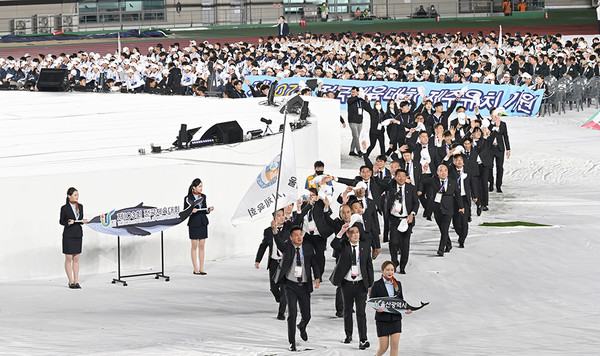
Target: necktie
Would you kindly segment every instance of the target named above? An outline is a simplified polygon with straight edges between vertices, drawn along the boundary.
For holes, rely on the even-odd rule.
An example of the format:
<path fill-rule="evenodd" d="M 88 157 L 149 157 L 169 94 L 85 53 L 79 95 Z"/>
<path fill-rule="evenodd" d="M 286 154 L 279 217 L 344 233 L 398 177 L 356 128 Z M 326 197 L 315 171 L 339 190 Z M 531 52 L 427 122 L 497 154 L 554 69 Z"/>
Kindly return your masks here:
<path fill-rule="evenodd" d="M 466 156 L 468 160 L 470 157 L 470 151 L 466 151 Z"/>
<path fill-rule="evenodd" d="M 441 191 L 444 192 L 444 181 L 442 180 L 440 180 L 441 187 Z"/>
<path fill-rule="evenodd" d="M 382 179 L 383 177 L 383 172 L 381 171 L 379 171 L 379 178 Z"/>
<path fill-rule="evenodd" d="M 300 248 L 298 247 L 296 247 L 296 266 L 302 266 L 302 262 L 300 252 Z M 297 277 L 298 282 L 302 282 L 302 277 Z"/>
<path fill-rule="evenodd" d="M 351 246 L 353 247 L 352 256 L 352 265 L 355 266 L 357 265 L 356 261 L 357 259 L 356 250 L 356 246 Z M 357 277 L 355 275 L 351 275 L 351 278 L 354 279 Z"/>
<path fill-rule="evenodd" d="M 400 207 L 401 207 L 400 211 L 400 215 L 402 216 L 404 212 L 403 211 L 403 206 L 404 194 L 403 196 L 402 191 L 403 187 L 400 187 L 399 194 L 400 192 Z"/>

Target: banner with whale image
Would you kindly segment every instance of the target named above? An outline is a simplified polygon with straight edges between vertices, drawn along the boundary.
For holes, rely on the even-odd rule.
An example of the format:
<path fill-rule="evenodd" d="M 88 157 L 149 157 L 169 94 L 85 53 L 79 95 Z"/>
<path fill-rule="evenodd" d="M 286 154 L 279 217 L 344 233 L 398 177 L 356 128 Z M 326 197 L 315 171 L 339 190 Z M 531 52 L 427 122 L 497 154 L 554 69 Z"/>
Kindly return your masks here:
<path fill-rule="evenodd" d="M 88 221 L 87 226 L 98 232 L 110 235 L 121 236 L 147 236 L 155 233 L 160 232 L 177 225 L 186 220 L 191 214 L 195 206 L 199 204 L 201 199 L 191 203 L 187 209 L 181 210 L 181 206 L 160 207 L 144 206 L 142 202 L 137 206 L 118 210 L 114 209 L 107 213 L 99 215 Z"/>

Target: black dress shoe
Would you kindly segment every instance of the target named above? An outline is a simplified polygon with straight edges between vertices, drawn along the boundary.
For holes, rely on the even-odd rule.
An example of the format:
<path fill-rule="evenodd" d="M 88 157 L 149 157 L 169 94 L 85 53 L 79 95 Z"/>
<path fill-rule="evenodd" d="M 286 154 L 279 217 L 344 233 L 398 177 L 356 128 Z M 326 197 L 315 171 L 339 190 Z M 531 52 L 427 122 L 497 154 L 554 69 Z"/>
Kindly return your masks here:
<path fill-rule="evenodd" d="M 477 216 L 480 216 L 482 212 L 482 206 L 480 205 L 478 206 L 477 207 Z"/>
<path fill-rule="evenodd" d="M 278 314 L 277 317 L 278 320 L 284 320 L 286 319 L 284 314 Z"/>
<path fill-rule="evenodd" d="M 468 220 L 468 222 L 472 222 L 472 219 L 471 215 L 469 215 Z"/>
<path fill-rule="evenodd" d="M 360 341 L 359 344 L 359 348 L 360 350 L 364 350 L 369 347 L 370 347 L 370 345 L 369 341 L 365 340 L 366 341 Z"/>
<path fill-rule="evenodd" d="M 79 283 L 75 283 L 74 286 L 75 289 L 81 289 L 81 287 Z"/>
<path fill-rule="evenodd" d="M 400 272 L 398 273 L 402 274 L 406 274 L 406 273 L 404 269 L 400 269 Z"/>
<path fill-rule="evenodd" d="M 336 315 L 336 317 L 340 318 L 344 316 L 343 313 L 343 311 L 337 311 L 335 315 Z"/>
<path fill-rule="evenodd" d="M 358 154 L 358 157 L 362 157 L 365 155 L 361 152 L 358 152 L 357 156 Z"/>
<path fill-rule="evenodd" d="M 486 206 L 483 206 L 482 209 L 483 211 L 487 211 L 490 209 Z"/>
<path fill-rule="evenodd" d="M 308 341 L 308 336 L 306 331 L 306 327 L 302 327 L 298 326 L 298 328 L 300 332 L 300 336 L 303 341 Z"/>
<path fill-rule="evenodd" d="M 448 246 L 447 247 L 446 245 L 445 252 L 449 253 L 452 248 L 452 246 L 450 245 Z"/>
<path fill-rule="evenodd" d="M 289 346 L 289 351 L 297 351 L 297 349 L 295 343 L 291 343 Z"/>
<path fill-rule="evenodd" d="M 349 156 L 359 156 L 355 153 L 357 152 L 351 151 L 350 150 Z"/>
<path fill-rule="evenodd" d="M 444 252 L 439 250 L 438 249 L 437 254 L 438 256 L 443 257 L 444 256 Z"/>
<path fill-rule="evenodd" d="M 500 193 L 502 193 L 502 189 L 501 188 L 497 188 L 497 192 Z"/>
<path fill-rule="evenodd" d="M 344 340 L 343 343 L 346 344 L 347 344 L 351 343 L 352 339 L 352 337 L 351 336 L 347 336 Z"/>
<path fill-rule="evenodd" d="M 489 192 L 493 192 L 494 190 L 494 189 L 492 185 L 490 185 L 489 188 Z"/>
<path fill-rule="evenodd" d="M 459 248 L 464 248 L 464 243 L 459 243 Z"/>

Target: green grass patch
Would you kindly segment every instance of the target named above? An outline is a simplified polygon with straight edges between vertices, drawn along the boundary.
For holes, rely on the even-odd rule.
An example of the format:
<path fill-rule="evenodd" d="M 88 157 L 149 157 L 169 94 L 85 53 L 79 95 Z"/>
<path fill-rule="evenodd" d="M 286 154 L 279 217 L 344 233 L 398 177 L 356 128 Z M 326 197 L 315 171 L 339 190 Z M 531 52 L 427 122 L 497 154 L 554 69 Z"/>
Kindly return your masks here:
<path fill-rule="evenodd" d="M 513 227 L 517 226 L 534 227 L 547 227 L 552 225 L 550 225 L 540 224 L 528 222 L 518 221 L 512 221 L 508 222 L 485 222 L 480 224 L 479 226 L 494 227 Z"/>

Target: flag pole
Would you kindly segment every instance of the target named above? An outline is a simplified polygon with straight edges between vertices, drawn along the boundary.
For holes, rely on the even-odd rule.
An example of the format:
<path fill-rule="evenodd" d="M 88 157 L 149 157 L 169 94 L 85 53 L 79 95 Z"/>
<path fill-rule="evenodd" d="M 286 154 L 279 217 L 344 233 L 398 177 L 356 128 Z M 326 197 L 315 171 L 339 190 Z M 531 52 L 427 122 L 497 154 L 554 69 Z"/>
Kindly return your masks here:
<path fill-rule="evenodd" d="M 288 106 L 286 102 L 284 109 L 285 107 L 284 114 L 284 119 L 282 136 L 280 154 L 280 158 L 278 170 L 277 181 L 277 185 L 275 199 L 275 203 L 274 218 L 276 215 L 276 213 L 278 209 L 277 206 L 279 194 L 280 180 L 282 167 L 283 153 L 284 144 L 287 121 Z"/>

